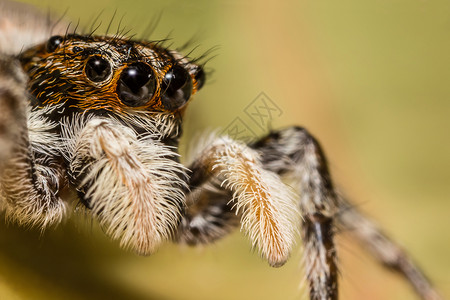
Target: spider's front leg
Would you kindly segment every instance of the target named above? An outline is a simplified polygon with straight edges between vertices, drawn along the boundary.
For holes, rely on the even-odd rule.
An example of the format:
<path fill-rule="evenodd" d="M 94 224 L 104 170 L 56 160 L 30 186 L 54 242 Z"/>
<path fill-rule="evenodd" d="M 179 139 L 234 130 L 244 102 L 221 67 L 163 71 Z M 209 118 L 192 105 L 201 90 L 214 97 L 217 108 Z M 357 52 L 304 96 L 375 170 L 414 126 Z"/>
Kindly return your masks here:
<path fill-rule="evenodd" d="M 139 135 L 131 128 L 111 119 L 102 119 L 94 118 L 86 121 L 81 117 L 70 122 L 63 122 L 63 135 L 68 144 L 67 148 L 70 176 L 83 202 L 99 220 L 106 232 L 111 238 L 120 240 L 121 246 L 131 249 L 140 254 L 145 255 L 153 253 L 159 245 L 171 237 L 179 223 L 184 205 L 185 175 L 184 169 L 177 159 L 177 154 L 170 148 L 150 136 Z M 74 133 L 73 128 L 83 128 Z"/>
<path fill-rule="evenodd" d="M 25 88 L 25 77 L 17 62 L 8 56 L 0 56 L 0 165 L 1 169 L 0 180 L 0 192 L 3 208 L 6 212 L 7 217 L 14 220 L 23 225 L 37 225 L 43 228 L 61 220 L 67 209 L 67 204 L 61 200 L 60 195 L 66 184 L 64 180 L 63 169 L 58 150 L 58 137 L 51 131 L 56 125 L 44 117 L 45 111 L 31 111 L 28 105 Z"/>
<path fill-rule="evenodd" d="M 205 149 L 201 153 L 190 167 L 192 174 L 190 180 L 191 191 L 207 182 L 218 182 L 227 191 L 223 194 L 216 193 L 214 201 L 210 199 L 210 203 L 206 205 L 203 212 L 208 216 L 203 220 L 203 224 L 213 223 L 210 226 L 212 239 L 219 237 L 228 231 L 218 225 L 228 223 L 223 219 L 232 219 L 230 213 L 233 207 L 241 217 L 242 228 L 249 237 L 252 243 L 268 261 L 271 266 L 282 266 L 288 258 L 295 241 L 295 236 L 299 215 L 293 190 L 284 184 L 278 175 L 264 169 L 261 163 L 258 153 L 244 144 L 233 140 L 227 137 L 222 137 L 215 140 Z M 189 232 L 189 228 L 181 228 L 181 240 L 186 240 L 182 230 Z M 227 205 L 230 194 L 232 194 L 233 206 Z M 191 222 L 191 226 L 201 228 L 196 222 Z M 197 213 L 197 221 L 201 219 L 201 213 Z M 191 236 L 195 236 L 195 232 L 190 232 Z M 205 232 L 203 236 L 209 236 Z M 213 195 L 214 191 L 209 194 Z"/>
<path fill-rule="evenodd" d="M 241 216 L 242 227 L 249 236 L 253 244 L 258 247 L 265 258 L 274 266 L 281 266 L 288 257 L 293 244 L 294 234 L 300 223 L 298 208 L 303 212 L 302 236 L 305 242 L 305 260 L 312 299 L 338 299 L 336 256 L 333 238 L 334 231 L 333 218 L 337 208 L 336 198 L 323 155 L 317 142 L 307 134 L 287 150 L 295 152 L 295 157 L 281 157 L 278 149 L 270 149 L 264 146 L 265 140 L 250 146 L 234 141 L 227 137 L 217 139 L 202 151 L 197 160 L 191 165 L 192 175 L 190 183 L 192 191 L 187 200 L 193 198 L 179 229 L 178 241 L 194 244 L 210 242 L 227 234 L 236 222 L 232 215 L 235 208 Z M 300 179 L 294 187 L 301 192 L 300 206 L 298 204 L 297 195 L 290 186 L 284 184 L 277 173 L 285 175 L 280 169 L 288 166 L 294 170 Z"/>
<path fill-rule="evenodd" d="M 300 193 L 300 207 L 303 216 L 301 230 L 304 247 L 303 255 L 310 292 L 310 298 L 316 300 L 338 299 L 338 280 L 337 259 L 334 238 L 334 218 L 338 210 L 338 203 L 337 198 L 330 175 L 325 157 L 318 142 L 304 129 L 299 127 L 293 127 L 286 130 L 275 132 L 249 146 L 258 150 L 262 157 L 262 162 L 265 168 L 286 178 Z"/>

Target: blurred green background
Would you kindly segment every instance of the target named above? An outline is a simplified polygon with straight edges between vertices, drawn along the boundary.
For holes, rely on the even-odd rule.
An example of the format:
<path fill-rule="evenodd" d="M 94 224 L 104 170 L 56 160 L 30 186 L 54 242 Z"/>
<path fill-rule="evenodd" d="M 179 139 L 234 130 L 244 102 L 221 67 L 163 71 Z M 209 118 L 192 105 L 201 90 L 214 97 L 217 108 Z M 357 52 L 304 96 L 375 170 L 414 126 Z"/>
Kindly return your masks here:
<path fill-rule="evenodd" d="M 29 2 L 60 15 L 67 10 L 66 16 L 87 29 L 102 9 L 103 30 L 117 8 L 117 21 L 123 16 L 122 25 L 140 34 L 154 16 L 163 15 L 151 39 L 165 38 L 170 32 L 175 45 L 182 45 L 192 37 L 199 46 L 198 54 L 218 45 L 206 67 L 211 72 L 208 83 L 190 105 L 186 118 L 186 137 L 202 130 L 226 126 L 238 116 L 258 134 L 264 133 L 244 114 L 244 109 L 261 92 L 265 92 L 284 112 L 273 121 L 272 127 L 300 124 L 306 126 L 321 141 L 329 159 L 336 182 L 355 203 L 381 223 L 384 229 L 411 253 L 446 297 L 450 299 L 450 137 L 450 4 L 447 0 L 311 1 L 209 1 L 205 0 L 179 1 L 54 1 L 42 0 Z M 238 232 L 212 246 L 200 249 L 166 245 L 156 254 L 146 258 L 125 252 L 103 235 L 95 221 L 75 215 L 70 221 L 43 234 L 2 222 L 0 229 L 0 299 L 224 299 L 306 299 L 305 289 L 301 285 L 301 248 L 296 249 L 290 261 L 281 269 L 272 269 L 252 251 L 246 238 Z M 409 286 L 395 275 L 386 272 L 344 235 L 338 238 L 343 299 L 416 299 Z"/>

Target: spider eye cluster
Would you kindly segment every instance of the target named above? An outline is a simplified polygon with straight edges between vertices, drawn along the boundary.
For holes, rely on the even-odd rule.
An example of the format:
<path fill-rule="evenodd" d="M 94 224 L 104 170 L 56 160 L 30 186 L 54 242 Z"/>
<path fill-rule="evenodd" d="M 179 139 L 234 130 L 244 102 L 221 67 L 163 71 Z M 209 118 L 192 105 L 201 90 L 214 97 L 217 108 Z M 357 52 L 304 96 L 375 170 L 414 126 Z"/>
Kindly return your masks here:
<path fill-rule="evenodd" d="M 142 62 L 138 62 L 130 65 L 122 70 L 117 86 L 117 94 L 122 103 L 131 107 L 138 107 L 147 104 L 154 96 L 159 86 L 160 89 L 160 97 L 163 108 L 169 110 L 175 110 L 183 106 L 189 99 L 193 90 L 193 81 L 191 76 L 185 68 L 176 64 L 169 69 L 164 75 L 163 78 L 158 80 L 154 70 L 147 64 Z"/>
<path fill-rule="evenodd" d="M 147 106 L 151 101 L 152 107 L 170 111 L 175 111 L 183 107 L 188 101 L 194 91 L 198 91 L 203 85 L 205 81 L 205 74 L 202 68 L 186 62 L 179 61 L 170 56 L 157 67 L 145 60 L 141 60 L 138 52 L 130 56 L 130 50 L 135 49 L 132 42 L 110 46 L 108 52 L 103 45 L 108 45 L 109 40 L 100 46 L 98 41 L 105 40 L 101 37 L 92 37 L 88 39 L 82 36 L 72 35 L 63 36 L 52 36 L 45 45 L 45 51 L 50 54 L 63 49 L 64 60 L 68 58 L 80 63 L 74 64 L 82 69 L 82 77 L 77 84 L 86 80 L 94 84 L 94 88 L 101 88 L 98 93 L 106 91 L 114 93 L 123 105 L 130 107 L 140 107 Z M 154 48 L 154 52 L 162 50 Z M 124 57 L 124 49 L 128 51 Z M 118 55 L 113 55 L 116 50 Z M 58 52 L 56 58 L 60 57 Z"/>

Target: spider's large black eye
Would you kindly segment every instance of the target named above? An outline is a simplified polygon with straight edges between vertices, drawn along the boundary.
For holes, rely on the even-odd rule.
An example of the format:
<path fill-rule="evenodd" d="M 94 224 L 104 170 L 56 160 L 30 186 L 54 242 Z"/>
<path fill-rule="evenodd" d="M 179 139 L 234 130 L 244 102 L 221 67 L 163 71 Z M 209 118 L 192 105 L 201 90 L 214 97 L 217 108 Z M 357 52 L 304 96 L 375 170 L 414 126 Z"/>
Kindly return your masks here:
<path fill-rule="evenodd" d="M 99 56 L 90 57 L 85 66 L 85 73 L 88 79 L 94 82 L 99 82 L 103 81 L 107 79 L 111 73 L 111 67 L 109 62 L 105 59 Z"/>
<path fill-rule="evenodd" d="M 182 67 L 178 65 L 176 65 L 168 71 L 164 77 L 163 82 L 161 88 L 162 93 L 161 98 L 163 104 L 166 109 L 171 110 L 177 109 L 184 105 L 189 99 L 191 95 L 193 86 L 191 77 L 187 70 Z"/>
<path fill-rule="evenodd" d="M 46 48 L 47 52 L 54 52 L 62 43 L 64 39 L 60 36 L 53 36 L 47 41 Z"/>
<path fill-rule="evenodd" d="M 123 70 L 118 83 L 117 92 L 120 99 L 126 105 L 134 107 L 145 105 L 153 96 L 156 89 L 156 77 L 151 67 L 144 63 L 134 63 Z"/>

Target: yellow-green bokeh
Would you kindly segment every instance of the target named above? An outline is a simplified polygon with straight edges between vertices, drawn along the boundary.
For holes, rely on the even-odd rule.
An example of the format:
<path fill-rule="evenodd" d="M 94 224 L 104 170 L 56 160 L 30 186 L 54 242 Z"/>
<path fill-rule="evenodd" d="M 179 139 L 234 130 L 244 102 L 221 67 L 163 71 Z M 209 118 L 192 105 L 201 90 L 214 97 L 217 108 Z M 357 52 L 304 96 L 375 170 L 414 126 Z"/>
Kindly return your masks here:
<path fill-rule="evenodd" d="M 252 125 L 243 110 L 261 92 L 265 92 L 283 111 L 282 116 L 273 120 L 273 128 L 294 124 L 305 125 L 322 142 L 337 183 L 358 205 L 381 223 L 387 232 L 409 251 L 436 283 L 446 297 L 450 297 L 450 137 L 450 4 L 447 0 L 313 1 L 224 1 L 106 1 L 28 1 L 45 10 L 50 9 L 80 23 L 81 28 L 87 28 L 103 9 L 101 33 L 117 9 L 116 21 L 124 15 L 122 25 L 140 34 L 152 18 L 161 14 L 162 18 L 152 38 L 165 38 L 170 32 L 175 45 L 181 45 L 194 36 L 200 47 L 197 53 L 219 46 L 206 66 L 211 72 L 208 83 L 191 104 L 186 117 L 186 133 L 188 137 L 201 130 L 226 126 L 237 117 Z M 300 248 L 296 251 L 284 268 L 272 269 L 254 253 L 245 237 L 239 232 L 203 250 L 167 245 L 152 257 L 142 258 L 122 250 L 102 234 L 95 223 L 86 218 L 78 217 L 42 235 L 38 230 L 26 230 L 12 224 L 0 226 L 0 299 L 206 299 L 298 299 L 307 296 L 301 288 Z M 408 285 L 378 266 L 348 238 L 339 238 L 339 250 L 343 299 L 415 299 Z M 264 132 L 251 125 L 258 135 Z"/>

